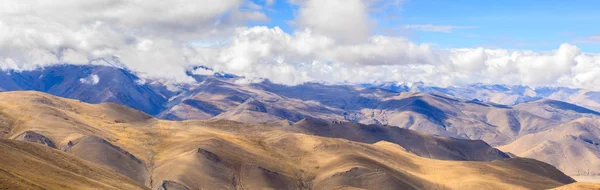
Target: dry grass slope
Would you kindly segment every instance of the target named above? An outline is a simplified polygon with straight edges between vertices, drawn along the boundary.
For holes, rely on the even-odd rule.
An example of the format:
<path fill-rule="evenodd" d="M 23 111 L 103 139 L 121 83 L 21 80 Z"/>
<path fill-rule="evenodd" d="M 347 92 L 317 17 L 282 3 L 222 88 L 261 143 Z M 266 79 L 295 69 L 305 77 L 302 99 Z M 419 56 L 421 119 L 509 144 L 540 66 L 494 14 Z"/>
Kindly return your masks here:
<path fill-rule="evenodd" d="M 384 189 L 388 188 L 419 189 L 545 189 L 558 187 L 575 181 L 552 166 L 535 160 L 516 158 L 486 162 L 439 160 L 421 157 L 406 150 L 415 150 L 409 143 L 400 145 L 375 139 L 359 142 L 345 139 L 314 136 L 305 129 L 283 122 L 256 124 L 217 120 L 209 121 L 161 121 L 134 110 L 114 104 L 104 104 L 92 105 L 35 92 L 0 93 L 0 112 L 6 133 L 3 137 L 44 144 L 36 145 L 8 140 L 0 141 L 15 144 L 1 150 L 13 156 L 0 157 L 2 171 L 11 171 L 2 175 L 4 181 L 19 182 L 25 188 L 40 186 L 50 189 L 75 188 L 112 188 L 135 189 L 144 186 L 156 189 L 360 189 Z M 49 168 L 47 172 L 16 173 L 20 168 Z M 418 133 L 425 143 L 434 143 L 430 139 L 445 140 Z M 51 141 L 58 148 L 54 149 L 48 146 Z M 60 174 L 48 177 L 47 173 Z M 99 167 L 89 161 L 103 165 Z M 24 133 L 30 137 L 22 138 Z"/>
<path fill-rule="evenodd" d="M 31 143 L 12 140 L 0 139 L 0 152 L 2 152 L 2 156 L 0 156 L 0 189 L 145 189 L 145 187 L 128 178 L 109 169 L 83 160 L 76 157 L 60 151 L 48 148 L 44 146 Z"/>

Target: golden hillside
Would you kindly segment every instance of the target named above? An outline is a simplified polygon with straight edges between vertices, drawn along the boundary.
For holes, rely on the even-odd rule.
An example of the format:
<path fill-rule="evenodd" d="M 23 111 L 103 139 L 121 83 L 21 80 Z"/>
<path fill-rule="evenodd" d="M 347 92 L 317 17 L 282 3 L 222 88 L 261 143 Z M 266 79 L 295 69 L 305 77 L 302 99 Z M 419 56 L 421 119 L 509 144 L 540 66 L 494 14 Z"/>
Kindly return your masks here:
<path fill-rule="evenodd" d="M 72 168 L 63 163 L 77 164 L 65 159 L 76 157 L 102 166 L 104 168 L 74 169 L 78 172 L 108 171 L 120 173 L 141 185 L 155 189 L 322 189 L 349 188 L 378 189 L 545 189 L 558 187 L 575 181 L 552 166 L 532 159 L 513 158 L 486 162 L 442 160 L 422 157 L 407 151 L 418 152 L 430 148 L 434 151 L 442 151 L 440 146 L 428 146 L 404 144 L 400 145 L 384 141 L 374 142 L 358 139 L 351 141 L 336 133 L 336 138 L 313 136 L 316 132 L 284 122 L 253 124 L 219 120 L 205 121 L 185 121 L 179 122 L 158 120 L 140 112 L 115 104 L 103 104 L 93 105 L 36 92 L 0 92 L 0 131 L 4 138 L 32 142 L 46 146 L 19 143 L 12 140 L 2 140 L 4 144 L 23 144 L 2 150 L 9 153 L 1 168 L 4 173 L 15 173 L 24 168 L 24 164 L 11 166 L 7 164 L 28 156 L 18 155 L 29 147 L 34 147 L 40 156 L 57 155 L 62 156 L 40 162 L 27 162 L 27 167 L 45 167 L 64 170 Z M 77 177 L 49 175 L 43 172 L 2 178 L 11 181 L 24 180 L 33 184 L 47 184 L 50 179 L 102 189 L 111 185 L 99 174 L 93 175 L 99 183 L 89 183 L 77 182 Z M 434 138 L 429 136 L 421 143 L 440 143 L 459 140 Z M 46 185 L 51 189 L 61 189 L 61 186 Z M 130 189 L 134 187 L 122 185 L 116 188 Z M 448 146 L 461 143 L 449 142 Z M 455 150 L 443 150 L 451 153 Z"/>
<path fill-rule="evenodd" d="M 0 157 L 0 189 L 145 189 L 145 187 L 126 177 L 111 170 L 68 154 L 36 144 L 12 140 L 0 139 L 0 152 L 2 153 Z"/>

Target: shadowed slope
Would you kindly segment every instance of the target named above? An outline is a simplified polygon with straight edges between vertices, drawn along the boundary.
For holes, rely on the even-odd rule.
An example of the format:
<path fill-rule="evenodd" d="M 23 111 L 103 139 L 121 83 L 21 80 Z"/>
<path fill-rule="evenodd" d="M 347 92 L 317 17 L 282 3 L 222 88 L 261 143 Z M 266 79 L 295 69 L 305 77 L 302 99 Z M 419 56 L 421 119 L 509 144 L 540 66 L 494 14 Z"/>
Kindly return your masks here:
<path fill-rule="evenodd" d="M 554 100 L 546 99 L 540 100 L 518 104 L 519 105 L 513 106 L 517 109 L 526 111 L 545 118 L 555 120 L 563 121 L 567 121 L 575 119 L 582 117 L 599 117 L 600 113 L 583 107 L 568 103 Z"/>
<path fill-rule="evenodd" d="M 420 156 L 437 159 L 452 160 L 492 161 L 497 159 L 508 158 L 508 155 L 491 147 L 482 141 L 455 139 L 451 138 L 437 137 L 414 131 L 391 126 L 369 125 L 364 125 L 355 123 L 339 122 L 329 122 L 318 120 L 305 119 L 294 124 L 294 127 L 302 128 L 310 134 L 320 136 L 336 138 L 342 138 L 354 141 L 369 143 L 384 141 L 392 142 L 402 146 L 408 151 Z"/>
<path fill-rule="evenodd" d="M 51 148 L 57 148 L 54 142 L 48 138 L 36 132 L 32 131 L 26 131 L 14 138 L 15 140 L 26 141 L 41 144 L 47 146 Z"/>
<path fill-rule="evenodd" d="M 75 157 L 71 155 L 36 144 L 11 140 L 0 139 L 0 151 L 2 154 L 0 157 L 0 189 L 145 189 L 144 186 L 133 181 L 108 169 Z"/>
<path fill-rule="evenodd" d="M 345 187 L 372 189 L 400 188 L 407 189 L 454 188 L 458 189 L 471 188 L 502 189 L 518 187 L 540 189 L 553 187 L 574 181 L 553 167 L 534 160 L 516 159 L 500 160 L 492 162 L 473 162 L 445 161 L 423 158 L 408 152 L 400 146 L 387 142 L 381 142 L 374 144 L 366 144 L 339 139 L 319 137 L 276 130 L 266 130 L 249 133 L 215 130 L 224 125 L 241 125 L 229 122 L 214 121 L 186 129 L 174 129 L 170 131 L 173 135 L 165 140 L 161 146 L 162 152 L 156 156 L 157 163 L 154 169 L 154 179 L 165 181 L 172 181 L 191 189 L 202 187 L 227 189 L 268 187 L 275 189 L 331 189 Z M 238 126 L 243 128 L 256 126 Z"/>
<path fill-rule="evenodd" d="M 85 136 L 73 141 L 69 141 L 62 149 L 66 152 L 91 162 L 110 167 L 111 168 L 127 176 L 141 184 L 149 184 L 149 174 L 143 161 L 140 160 L 133 155 L 117 146 L 113 145 L 105 140 L 94 136 Z"/>

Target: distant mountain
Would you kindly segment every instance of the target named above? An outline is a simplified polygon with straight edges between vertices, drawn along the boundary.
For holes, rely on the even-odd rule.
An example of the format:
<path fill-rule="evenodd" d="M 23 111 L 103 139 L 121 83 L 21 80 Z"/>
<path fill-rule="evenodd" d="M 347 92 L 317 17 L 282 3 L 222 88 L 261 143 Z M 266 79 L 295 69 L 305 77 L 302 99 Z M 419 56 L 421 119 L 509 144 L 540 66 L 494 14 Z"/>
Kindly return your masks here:
<path fill-rule="evenodd" d="M 600 176 L 600 119 L 580 118 L 564 124 L 554 129 L 526 135 L 507 145 L 499 147 L 500 149 L 517 155 L 517 156 L 533 158 L 554 165 L 562 171 L 571 175 L 580 176 Z"/>
<path fill-rule="evenodd" d="M 126 105 L 153 115 L 160 113 L 169 97 L 157 91 L 142 79 L 127 70 L 115 67 L 105 66 L 77 65 L 57 65 L 30 71 L 10 71 L 0 74 L 0 89 L 5 91 L 26 90 L 33 90 L 43 92 L 62 97 L 77 99 L 86 102 L 91 103 L 112 102 Z"/>
<path fill-rule="evenodd" d="M 514 106 L 515 109 L 526 111 L 545 118 L 557 121 L 569 121 L 583 117 L 600 117 L 600 112 L 595 111 L 587 108 L 572 104 L 560 101 L 548 99 L 543 99 L 541 100 L 533 101 L 519 104 Z"/>
<path fill-rule="evenodd" d="M 353 110 L 352 106 L 361 108 L 369 105 L 364 105 L 369 92 L 375 92 L 381 97 L 389 97 L 401 92 L 417 92 L 429 94 L 436 93 L 464 100 L 469 100 L 507 105 L 512 105 L 547 98 L 566 102 L 582 106 L 593 110 L 600 111 L 600 92 L 566 88 L 552 87 L 539 87 L 534 89 L 526 86 L 516 85 L 497 85 L 475 84 L 464 87 L 451 87 L 443 88 L 425 85 L 424 83 L 399 83 L 363 84 L 358 88 L 347 85 L 326 85 L 315 83 L 311 83 L 295 86 L 282 85 L 271 83 L 267 80 L 258 84 L 244 85 L 235 84 L 234 81 L 244 78 L 236 75 L 220 72 L 215 72 L 211 68 L 200 66 L 190 68 L 187 74 L 198 81 L 194 84 L 179 84 L 164 80 L 140 79 L 136 74 L 125 69 L 109 66 L 75 65 L 56 65 L 29 71 L 5 71 L 0 73 L 0 91 L 33 90 L 44 92 L 63 97 L 73 98 L 92 103 L 107 102 L 120 103 L 159 117 L 169 119 L 205 119 L 213 117 L 228 109 L 218 109 L 206 108 L 208 113 L 193 113 L 197 110 L 188 109 L 199 105 L 187 99 L 198 99 L 197 95 L 209 93 L 226 94 L 234 94 L 239 97 L 232 97 L 234 102 L 238 103 L 258 93 L 267 92 L 284 97 L 288 97 L 304 101 L 318 99 L 321 104 L 347 110 Z M 353 116 L 346 116 L 346 120 L 353 120 Z M 337 100 L 340 95 L 344 95 L 343 100 Z M 240 88 L 250 88 L 239 92 Z M 389 92 L 379 91 L 373 89 L 387 90 Z M 191 112 L 186 116 L 181 112 Z"/>
<path fill-rule="evenodd" d="M 561 87 L 542 87 L 532 88 L 528 86 L 518 85 L 481 84 L 474 84 L 463 87 L 458 87 L 452 86 L 444 88 L 426 85 L 423 83 L 411 83 L 413 84 L 388 82 L 375 85 L 371 84 L 362 84 L 361 87 L 375 88 L 379 88 L 397 92 L 409 92 L 438 93 L 443 94 L 461 99 L 496 103 L 506 105 L 514 105 L 525 102 L 533 101 L 545 98 L 557 100 L 566 102 L 590 108 L 600 112 L 600 92 L 586 90 Z"/>

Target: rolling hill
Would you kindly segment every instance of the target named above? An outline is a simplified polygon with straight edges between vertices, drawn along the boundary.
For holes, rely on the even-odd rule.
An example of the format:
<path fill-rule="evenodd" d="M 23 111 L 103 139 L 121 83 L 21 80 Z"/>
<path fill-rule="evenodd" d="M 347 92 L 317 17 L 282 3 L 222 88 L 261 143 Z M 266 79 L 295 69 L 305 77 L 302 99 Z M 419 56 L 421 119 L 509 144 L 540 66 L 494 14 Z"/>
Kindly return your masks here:
<path fill-rule="evenodd" d="M 435 188 L 470 189 L 477 188 L 496 189 L 519 188 L 544 189 L 558 187 L 575 181 L 552 166 L 535 160 L 522 158 L 503 158 L 502 154 L 481 141 L 436 137 L 422 133 L 379 125 L 365 125 L 334 123 L 318 120 L 302 120 L 294 124 L 282 121 L 267 123 L 247 123 L 220 120 L 198 121 L 171 121 L 159 120 L 141 112 L 113 103 L 90 104 L 36 92 L 0 92 L 0 112 L 5 139 L 17 139 L 1 141 L 35 147 L 44 156 L 48 154 L 63 155 L 90 163 L 99 164 L 103 170 L 115 172 L 128 177 L 129 182 L 136 182 L 149 188 L 178 189 L 253 189 L 260 188 L 283 189 L 323 189 L 346 188 L 383 189 L 391 187 L 409 189 L 430 189 Z M 53 168 L 62 168 L 61 159 L 48 159 L 46 165 Z M 27 147 L 18 147 L 5 150 L 16 154 Z M 403 139 L 420 139 L 419 143 L 403 143 Z M 39 174 L 31 174 L 27 179 L 41 179 Z M 486 160 L 482 161 L 461 161 L 457 160 Z M 402 134 L 404 138 L 393 138 Z"/>
<path fill-rule="evenodd" d="M 525 157 L 546 161 L 574 176 L 596 176 L 600 170 L 600 165 L 591 164 L 600 160 L 596 144 L 579 139 L 579 128 L 572 126 L 583 118 L 590 120 L 583 123 L 597 123 L 600 115 L 594 108 L 594 92 L 577 89 L 516 86 L 475 84 L 467 87 L 455 87 L 439 88 L 419 83 L 381 86 L 331 85 L 316 83 L 308 83 L 292 86 L 272 83 L 267 80 L 256 83 L 240 83 L 243 77 L 221 73 L 210 75 L 197 75 L 192 72 L 187 73 L 195 79 L 196 83 L 175 83 L 171 81 L 158 79 L 142 79 L 126 69 L 108 66 L 76 65 L 56 65 L 49 67 L 27 71 L 8 71 L 0 74 L 0 91 L 34 90 L 91 103 L 113 102 L 137 109 L 160 119 L 178 120 L 229 120 L 257 124 L 284 121 L 295 123 L 305 120 L 313 121 L 322 120 L 329 122 L 360 123 L 366 126 L 374 125 L 389 133 L 388 127 L 395 126 L 437 136 L 484 141 L 493 147 L 520 147 L 504 149 L 508 152 Z M 400 137 L 381 137 L 370 139 L 372 134 L 363 131 L 352 135 L 345 133 L 325 133 L 321 131 L 312 131 L 308 129 L 301 133 L 350 139 L 361 142 L 377 140 L 392 141 Z M 37 131 L 22 131 L 18 134 L 11 134 L 13 139 L 30 139 L 50 145 L 50 140 L 39 137 L 45 135 Z M 546 148 L 534 147 L 543 144 L 547 147 L 566 148 L 580 151 L 571 153 L 562 151 L 563 158 L 552 158 L 558 151 L 538 151 Z M 0 135 L 9 133 L 8 122 L 0 120 Z M 90 137 L 81 145 L 92 146 L 105 143 Z M 369 128 L 362 125 L 347 124 L 341 129 L 353 131 L 348 126 L 359 128 Z M 596 136 L 593 125 L 586 125 L 589 130 L 586 136 Z M 464 160 L 468 156 L 464 152 L 452 159 Z M 137 177 L 139 181 L 148 182 L 148 178 Z M 62 148 L 58 142 L 52 142 L 57 148 Z M 591 107 L 580 106 L 583 101 Z M 565 140 L 573 136 L 576 141 Z M 0 118 L 10 116 L 0 113 Z M 79 139 L 71 137 L 74 144 Z M 527 153 L 521 149 L 534 150 Z M 97 147 L 110 147 L 110 144 Z M 138 173 L 148 172 L 139 169 Z M 92 128 L 84 130 L 99 131 Z M 192 69 L 209 69 L 200 67 Z M 101 140 L 107 138 L 100 135 Z"/>
<path fill-rule="evenodd" d="M 499 147 L 500 149 L 517 155 L 517 156 L 533 158 L 552 164 L 564 172 L 574 176 L 596 176 L 600 175 L 600 148 L 599 144 L 600 128 L 600 120 L 587 118 L 581 118 L 562 125 L 557 128 L 533 134 L 526 135 L 507 145 Z"/>

